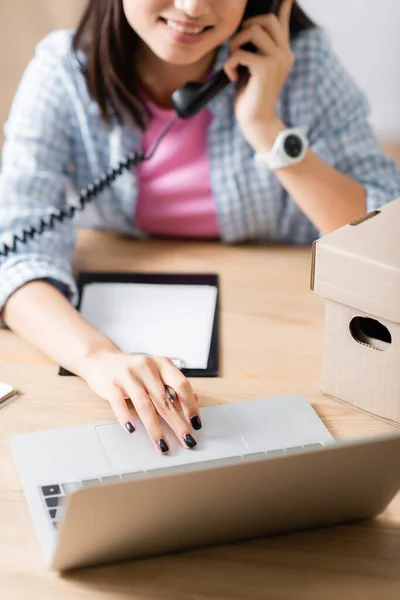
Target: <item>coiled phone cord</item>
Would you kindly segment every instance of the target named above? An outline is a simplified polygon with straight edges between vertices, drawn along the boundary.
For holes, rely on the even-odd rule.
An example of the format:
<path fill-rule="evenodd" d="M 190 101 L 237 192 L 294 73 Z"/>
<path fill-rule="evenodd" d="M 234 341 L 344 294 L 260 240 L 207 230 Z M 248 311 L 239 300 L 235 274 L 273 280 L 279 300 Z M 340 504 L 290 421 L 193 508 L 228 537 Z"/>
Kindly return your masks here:
<path fill-rule="evenodd" d="M 146 156 L 143 148 L 126 156 L 124 160 L 120 161 L 117 167 L 109 169 L 89 185 L 80 191 L 76 203 L 72 204 L 68 204 L 66 208 L 60 209 L 48 216 L 41 218 L 37 226 L 30 226 L 22 229 L 22 233 L 14 235 L 10 244 L 3 244 L 0 254 L 0 259 L 7 258 L 9 254 L 17 252 L 19 244 L 25 244 L 36 236 L 40 236 L 44 232 L 53 229 L 58 221 L 60 223 L 67 219 L 72 219 L 77 211 L 81 211 L 95 198 L 105 189 L 111 185 L 118 176 L 135 165 L 139 164 L 152 158 L 157 149 L 159 144 L 164 137 L 170 130 L 179 118 L 176 115 L 164 129 L 157 140 L 150 154 Z"/>
<path fill-rule="evenodd" d="M 131 167 L 151 158 L 154 154 L 160 142 L 179 118 L 186 119 L 194 116 L 218 93 L 231 82 L 222 68 L 205 83 L 195 82 L 189 82 L 173 93 L 171 99 L 176 115 L 161 133 L 151 153 L 147 157 L 143 149 L 129 155 L 115 168 L 111 168 L 79 193 L 77 205 L 68 204 L 66 208 L 58 210 L 45 218 L 40 219 L 38 226 L 32 226 L 22 229 L 21 235 L 14 235 L 10 244 L 4 244 L 0 254 L 0 260 L 17 251 L 20 244 L 25 244 L 36 236 L 54 228 L 57 222 L 62 222 L 67 219 L 72 219 L 77 211 L 82 211 L 85 207 L 89 203 L 106 188 L 110 186 L 116 178 Z M 268 5 L 262 0 L 247 3 L 246 18 L 270 12 L 277 13 L 281 0 L 272 0 Z M 243 46 L 244 50 L 255 52 L 256 48 L 252 43 L 248 43 Z M 239 66 L 239 74 L 248 72 L 245 67 Z"/>

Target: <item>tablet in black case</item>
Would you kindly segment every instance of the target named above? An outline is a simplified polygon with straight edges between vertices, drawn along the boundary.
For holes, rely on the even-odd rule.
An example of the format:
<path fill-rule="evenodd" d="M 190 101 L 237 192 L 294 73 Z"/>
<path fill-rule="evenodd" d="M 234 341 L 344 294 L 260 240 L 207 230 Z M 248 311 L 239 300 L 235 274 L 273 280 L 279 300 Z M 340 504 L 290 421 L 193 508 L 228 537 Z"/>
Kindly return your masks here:
<path fill-rule="evenodd" d="M 215 377 L 219 375 L 219 308 L 220 304 L 219 283 L 219 277 L 215 274 L 175 274 L 141 273 L 133 273 L 125 272 L 121 273 L 109 272 L 81 272 L 78 277 L 77 284 L 78 286 L 79 298 L 77 309 L 80 310 L 84 286 L 90 283 L 124 283 L 145 284 L 170 285 L 199 286 L 211 286 L 216 288 L 216 296 L 215 311 L 213 320 L 210 345 L 208 359 L 206 368 L 192 368 L 182 367 L 181 370 L 184 375 L 188 377 Z M 59 374 L 65 376 L 74 374 L 60 366 Z"/>

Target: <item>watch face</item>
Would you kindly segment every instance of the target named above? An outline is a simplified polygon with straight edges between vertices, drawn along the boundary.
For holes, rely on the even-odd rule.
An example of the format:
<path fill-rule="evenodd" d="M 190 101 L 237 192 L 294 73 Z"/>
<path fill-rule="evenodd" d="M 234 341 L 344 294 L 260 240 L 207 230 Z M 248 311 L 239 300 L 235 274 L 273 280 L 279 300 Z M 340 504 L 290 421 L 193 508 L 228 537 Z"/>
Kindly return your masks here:
<path fill-rule="evenodd" d="M 303 143 L 300 137 L 294 134 L 289 134 L 284 142 L 284 149 L 287 155 L 291 158 L 297 158 L 301 155 L 303 148 Z"/>

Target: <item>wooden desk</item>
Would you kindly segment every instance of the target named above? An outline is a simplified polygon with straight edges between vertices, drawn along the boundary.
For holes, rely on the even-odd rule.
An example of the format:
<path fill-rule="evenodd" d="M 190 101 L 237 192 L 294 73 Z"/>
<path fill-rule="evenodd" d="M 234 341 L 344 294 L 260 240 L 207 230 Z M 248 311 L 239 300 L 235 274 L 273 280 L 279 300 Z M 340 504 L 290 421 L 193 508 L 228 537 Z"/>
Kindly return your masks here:
<path fill-rule="evenodd" d="M 59 378 L 55 364 L 9 331 L 0 331 L 0 380 L 13 382 L 21 392 L 21 398 L 0 410 L 0 597 L 9 600 L 57 600 L 85 598 L 115 599 L 120 598 L 166 600 L 214 598 L 338 600 L 348 599 L 392 599 L 400 597 L 400 497 L 396 498 L 388 509 L 376 522 L 342 526 L 197 551 L 183 554 L 87 570 L 64 577 L 46 571 L 7 443 L 11 435 L 30 431 L 108 420 L 114 417 L 107 403 L 99 399 L 77 378 Z M 202 406 L 289 393 L 302 393 L 309 399 L 335 437 L 389 431 L 390 426 L 320 395 L 319 388 L 323 334 L 324 301 L 309 290 L 310 248 L 270 248 L 262 246 L 227 247 L 212 243 L 182 242 L 135 242 L 98 233 L 81 232 L 74 264 L 81 270 L 128 270 L 182 272 L 217 272 L 221 275 L 222 317 L 222 375 L 219 379 L 193 380 L 195 389 L 201 396 Z"/>

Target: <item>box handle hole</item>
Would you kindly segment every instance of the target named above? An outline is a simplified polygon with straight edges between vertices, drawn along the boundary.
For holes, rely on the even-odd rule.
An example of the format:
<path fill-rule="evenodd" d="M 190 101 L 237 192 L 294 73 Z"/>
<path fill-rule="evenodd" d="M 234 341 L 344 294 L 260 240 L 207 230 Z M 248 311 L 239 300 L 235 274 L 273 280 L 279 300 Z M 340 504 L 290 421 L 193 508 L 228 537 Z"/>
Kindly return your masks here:
<path fill-rule="evenodd" d="M 376 320 L 370 318 L 354 317 L 351 321 L 349 326 L 351 335 L 357 342 L 370 347 L 374 349 L 382 351 L 388 348 L 392 341 L 392 336 L 387 328 Z"/>

